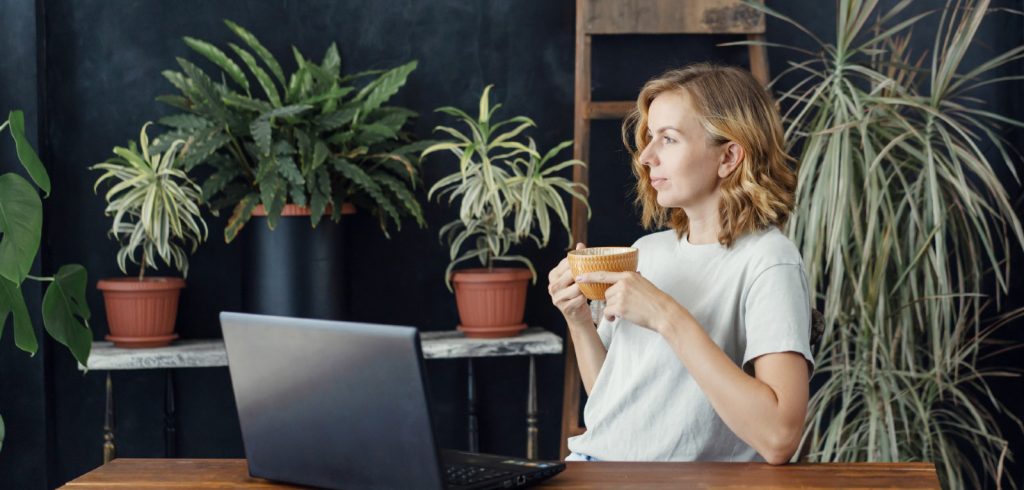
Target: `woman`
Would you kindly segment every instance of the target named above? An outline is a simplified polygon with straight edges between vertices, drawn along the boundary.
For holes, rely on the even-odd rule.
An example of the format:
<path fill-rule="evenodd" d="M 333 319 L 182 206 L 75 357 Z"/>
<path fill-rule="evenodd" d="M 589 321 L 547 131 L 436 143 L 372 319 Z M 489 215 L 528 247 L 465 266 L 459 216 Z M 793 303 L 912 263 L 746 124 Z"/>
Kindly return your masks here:
<path fill-rule="evenodd" d="M 582 380 L 589 397 L 583 414 L 588 432 L 569 439 L 570 460 L 667 461 L 762 461 L 780 465 L 790 460 L 799 446 L 808 400 L 809 370 L 814 366 L 809 347 L 810 303 L 805 271 L 798 250 L 781 231 L 793 207 L 796 178 L 784 152 L 780 118 L 766 91 L 748 72 L 736 68 L 699 64 L 668 72 L 648 82 L 639 95 L 636 109 L 623 126 L 623 140 L 631 150 L 642 222 L 646 228 L 667 226 L 671 229 L 646 235 L 632 245 L 639 249 L 638 272 L 594 272 L 574 278 L 565 259 L 549 273 L 549 293 L 566 320 L 574 345 Z M 596 327 L 577 283 L 609 283 L 603 317 Z M 628 142 L 631 131 L 635 147 Z"/>

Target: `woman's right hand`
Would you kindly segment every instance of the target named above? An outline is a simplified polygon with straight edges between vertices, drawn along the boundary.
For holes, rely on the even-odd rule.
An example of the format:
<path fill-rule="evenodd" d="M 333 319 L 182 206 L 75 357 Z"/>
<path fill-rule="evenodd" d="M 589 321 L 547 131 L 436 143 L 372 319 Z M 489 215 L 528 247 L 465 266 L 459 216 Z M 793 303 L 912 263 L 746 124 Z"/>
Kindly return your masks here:
<path fill-rule="evenodd" d="M 590 309 L 586 298 L 582 293 L 575 281 L 567 258 L 563 258 L 549 273 L 549 280 L 548 291 L 553 303 L 561 312 L 569 324 L 586 324 L 593 325 Z M 576 251 L 585 247 L 582 243 L 576 244 Z"/>

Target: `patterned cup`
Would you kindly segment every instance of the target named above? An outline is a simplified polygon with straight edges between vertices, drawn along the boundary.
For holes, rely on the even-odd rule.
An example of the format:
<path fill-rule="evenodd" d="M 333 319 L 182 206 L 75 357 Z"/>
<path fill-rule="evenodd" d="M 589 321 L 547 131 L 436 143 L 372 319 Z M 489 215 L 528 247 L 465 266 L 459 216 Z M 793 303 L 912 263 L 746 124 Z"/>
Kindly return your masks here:
<path fill-rule="evenodd" d="M 638 262 L 638 249 L 630 247 L 594 247 L 569 251 L 568 256 L 569 263 L 574 277 L 584 273 L 599 271 L 619 272 L 626 271 L 636 271 Z M 580 283 L 581 292 L 589 299 L 603 301 L 605 297 L 605 292 L 612 284 L 598 283 Z"/>

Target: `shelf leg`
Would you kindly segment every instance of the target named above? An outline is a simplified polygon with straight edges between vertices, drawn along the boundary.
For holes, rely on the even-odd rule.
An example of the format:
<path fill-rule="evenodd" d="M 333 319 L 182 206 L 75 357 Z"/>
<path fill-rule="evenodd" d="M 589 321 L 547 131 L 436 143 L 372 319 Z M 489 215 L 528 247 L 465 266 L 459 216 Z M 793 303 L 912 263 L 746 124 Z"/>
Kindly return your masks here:
<path fill-rule="evenodd" d="M 468 394 L 468 440 L 469 452 L 479 452 L 479 436 L 477 406 L 477 398 L 473 363 L 472 359 L 467 359 L 468 369 L 468 384 L 467 388 Z"/>
<path fill-rule="evenodd" d="M 176 409 L 174 391 L 175 386 L 173 369 L 166 369 L 165 388 L 165 458 L 176 458 Z"/>
<path fill-rule="evenodd" d="M 103 460 L 104 464 L 108 463 L 115 458 L 116 450 L 114 440 L 114 434 L 113 413 L 114 409 L 113 404 L 111 373 L 107 370 L 105 385 L 106 394 L 105 415 L 103 430 L 104 430 L 103 455 Z"/>
<path fill-rule="evenodd" d="M 535 357 L 531 355 L 529 358 L 529 376 L 527 404 L 527 446 L 526 455 L 528 459 L 538 459 L 538 440 L 539 432 L 537 414 L 536 371 L 535 366 Z"/>

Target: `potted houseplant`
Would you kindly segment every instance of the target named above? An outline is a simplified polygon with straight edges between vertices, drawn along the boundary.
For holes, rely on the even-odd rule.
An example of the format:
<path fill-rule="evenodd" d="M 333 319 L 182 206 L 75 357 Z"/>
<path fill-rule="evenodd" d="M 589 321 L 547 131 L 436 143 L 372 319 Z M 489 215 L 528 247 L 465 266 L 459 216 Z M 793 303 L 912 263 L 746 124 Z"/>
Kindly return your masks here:
<path fill-rule="evenodd" d="M 1019 78 L 1003 76 L 1003 70 L 1024 58 L 1024 45 L 991 56 L 971 50 L 985 16 L 1003 13 L 985 1 L 960 2 L 942 9 L 918 6 L 917 13 L 906 0 L 881 12 L 876 2 L 839 1 L 835 40 L 818 39 L 811 30 L 757 2 L 747 3 L 811 36 L 818 49 L 795 63 L 782 74 L 801 73 L 800 80 L 779 98 L 787 110 L 786 133 L 790 151 L 800 163 L 797 207 L 787 229 L 806 260 L 810 286 L 823 309 L 826 328 L 818 351 L 814 392 L 809 404 L 803 454 L 810 462 L 892 461 L 934 461 L 944 489 L 996 487 L 1017 481 L 1004 467 L 1013 457 L 1011 438 L 1003 429 L 1023 427 L 991 383 L 995 378 L 1019 374 L 1000 354 L 1013 350 L 992 336 L 1024 312 L 1020 308 L 991 315 L 990 309 L 1010 293 L 1010 258 L 1024 247 L 1024 226 L 999 175 L 1001 166 L 1013 173 L 1020 163 L 1001 132 L 1007 125 L 1024 126 L 1024 121 L 1013 119 L 986 105 L 982 87 Z M 924 52 L 915 49 L 910 37 L 929 15 L 938 21 Z"/>
<path fill-rule="evenodd" d="M 554 212 L 565 231 L 570 232 L 567 210 L 563 201 L 564 194 L 586 203 L 586 187 L 558 175 L 559 171 L 586 163 L 575 159 L 553 163 L 554 157 L 572 144 L 571 140 L 562 142 L 541 156 L 532 138 L 523 141 L 520 134 L 535 123 L 522 115 L 495 123 L 494 117 L 501 104 L 490 106 L 489 93 L 492 86 L 487 86 L 480 97 L 478 118 L 474 118 L 454 107 L 444 107 L 437 109 L 466 124 L 469 134 L 451 127 L 439 126 L 434 129 L 450 135 L 451 139 L 434 144 L 423 151 L 421 158 L 438 151 L 448 151 L 457 157 L 459 166 L 457 171 L 437 181 L 428 192 L 428 200 L 436 192 L 439 200 L 447 194 L 450 202 L 460 199 L 459 217 L 439 230 L 440 239 L 448 241 L 450 262 L 445 272 L 445 281 L 451 291 L 453 282 L 461 324 L 457 327 L 469 337 L 489 338 L 516 335 L 526 326 L 523 322 L 527 283 L 530 278 L 536 283 L 536 271 L 526 256 L 510 254 L 510 248 L 530 238 L 540 247 L 548 245 L 551 229 L 550 211 Z M 483 267 L 452 271 L 458 263 L 477 259 Z M 498 262 L 519 262 L 527 268 L 495 268 Z"/>
<path fill-rule="evenodd" d="M 47 283 L 42 304 L 43 326 L 51 338 L 66 347 L 80 364 L 87 365 L 92 347 L 92 333 L 89 328 L 89 306 L 85 300 L 85 288 L 88 279 L 85 268 L 78 264 L 62 265 L 53 276 L 42 277 L 31 275 L 43 232 L 43 204 L 39 196 L 40 189 L 47 196 L 50 192 L 50 177 L 25 134 L 25 113 L 13 109 L 0 126 L 0 133 L 7 129 L 13 139 L 18 161 L 27 172 L 32 182 L 12 172 L 0 175 L 0 339 L 10 315 L 14 337 L 14 345 L 33 356 L 40 348 L 22 287 L 27 279 Z M 0 449 L 5 435 L 3 417 L 0 417 Z"/>
<path fill-rule="evenodd" d="M 188 272 L 188 253 L 195 251 L 208 235 L 206 223 L 200 215 L 201 189 L 189 177 L 181 165 L 180 157 L 187 144 L 184 140 L 175 140 L 162 153 L 153 151 L 146 132 L 150 122 L 141 128 L 138 146 L 133 140 L 127 147 L 115 147 L 113 151 L 116 156 L 90 168 L 102 172 L 94 188 L 109 180 L 114 182 L 104 197 L 108 204 L 104 213 L 114 218 L 110 234 L 121 246 L 117 256 L 117 263 L 122 272 L 127 273 L 126 263 L 130 261 L 139 265 L 139 276 L 99 280 L 97 288 L 103 292 L 110 334 L 106 338 L 119 347 L 154 347 L 168 344 L 178 336 L 174 331 L 179 296 Z M 146 277 L 146 268 L 157 269 L 158 260 L 180 271 L 183 277 Z"/>
<path fill-rule="evenodd" d="M 66 346 L 79 364 L 86 365 L 91 350 L 92 336 L 88 323 L 90 312 L 85 298 L 87 275 L 85 268 L 77 264 L 62 265 L 52 277 L 41 277 L 30 275 L 42 237 L 43 208 L 39 192 L 49 195 L 51 184 L 45 168 L 25 136 L 25 120 L 22 111 L 11 111 L 6 121 L 0 124 L 0 131 L 9 130 L 15 144 L 18 159 L 32 182 L 13 172 L 0 175 L 0 338 L 10 316 L 12 320 L 14 343 L 20 349 L 34 356 L 38 349 L 38 343 L 22 288 L 25 280 L 48 283 L 41 305 L 44 328 L 53 339 Z M 4 421 L 0 416 L 0 449 L 5 435 Z"/>
<path fill-rule="evenodd" d="M 340 226 L 317 227 L 325 215 L 337 224 L 344 215 L 358 209 L 375 217 L 386 236 L 391 225 L 400 229 L 403 220 L 410 218 L 425 227 L 422 208 L 415 194 L 420 181 L 418 154 L 428 143 L 415 141 L 404 128 L 417 113 L 405 108 L 386 105 L 417 66 L 416 60 L 391 69 L 343 75 L 338 47 L 332 42 L 319 63 L 305 57 L 297 48 L 292 48 L 296 69 L 286 76 L 282 65 L 252 33 L 231 21 L 225 21 L 238 40 L 224 49 L 198 39 L 184 37 L 185 44 L 220 72 L 212 76 L 188 59 L 178 58 L 181 71 L 166 70 L 163 75 L 180 93 L 158 98 L 181 112 L 160 119 L 161 124 L 172 129 L 164 136 L 165 144 L 176 139 L 191 139 L 193 143 L 182 154 L 186 172 L 201 163 L 208 173 L 202 183 L 203 195 L 215 215 L 221 209 L 231 209 L 224 230 L 225 241 L 231 242 L 254 215 L 262 223 L 250 232 L 245 248 L 251 277 L 246 277 L 243 298 L 248 309 L 269 313 L 329 317 L 345 317 L 344 238 Z M 268 232 L 283 226 L 280 234 Z M 286 217 L 305 216 L 309 220 Z"/>
<path fill-rule="evenodd" d="M 225 241 L 231 242 L 260 205 L 272 229 L 288 205 L 305 209 L 315 227 L 327 212 L 337 222 L 349 202 L 377 217 L 386 233 L 389 219 L 396 227 L 408 216 L 425 226 L 421 207 L 413 193 L 419 181 L 417 154 L 426 144 L 413 142 L 404 128 L 416 113 L 406 108 L 383 105 L 402 87 L 417 64 L 416 60 L 389 70 L 373 70 L 342 76 L 338 47 L 331 43 L 319 64 L 307 58 L 295 47 L 292 51 L 298 68 L 286 77 L 279 62 L 253 34 L 230 20 L 225 23 L 247 48 L 228 43 L 245 70 L 223 50 L 202 40 L 186 37 L 185 44 L 223 71 L 218 77 L 209 77 L 200 67 L 183 58 L 178 59 L 182 72 L 168 70 L 162 73 L 181 93 L 164 96 L 157 99 L 183 112 L 160 119 L 160 123 L 171 128 L 170 139 L 193 138 L 195 143 L 184 152 L 183 164 L 187 172 L 200 163 L 209 166 L 213 172 L 203 183 L 203 192 L 214 211 L 229 207 L 233 209 L 225 230 Z"/>

